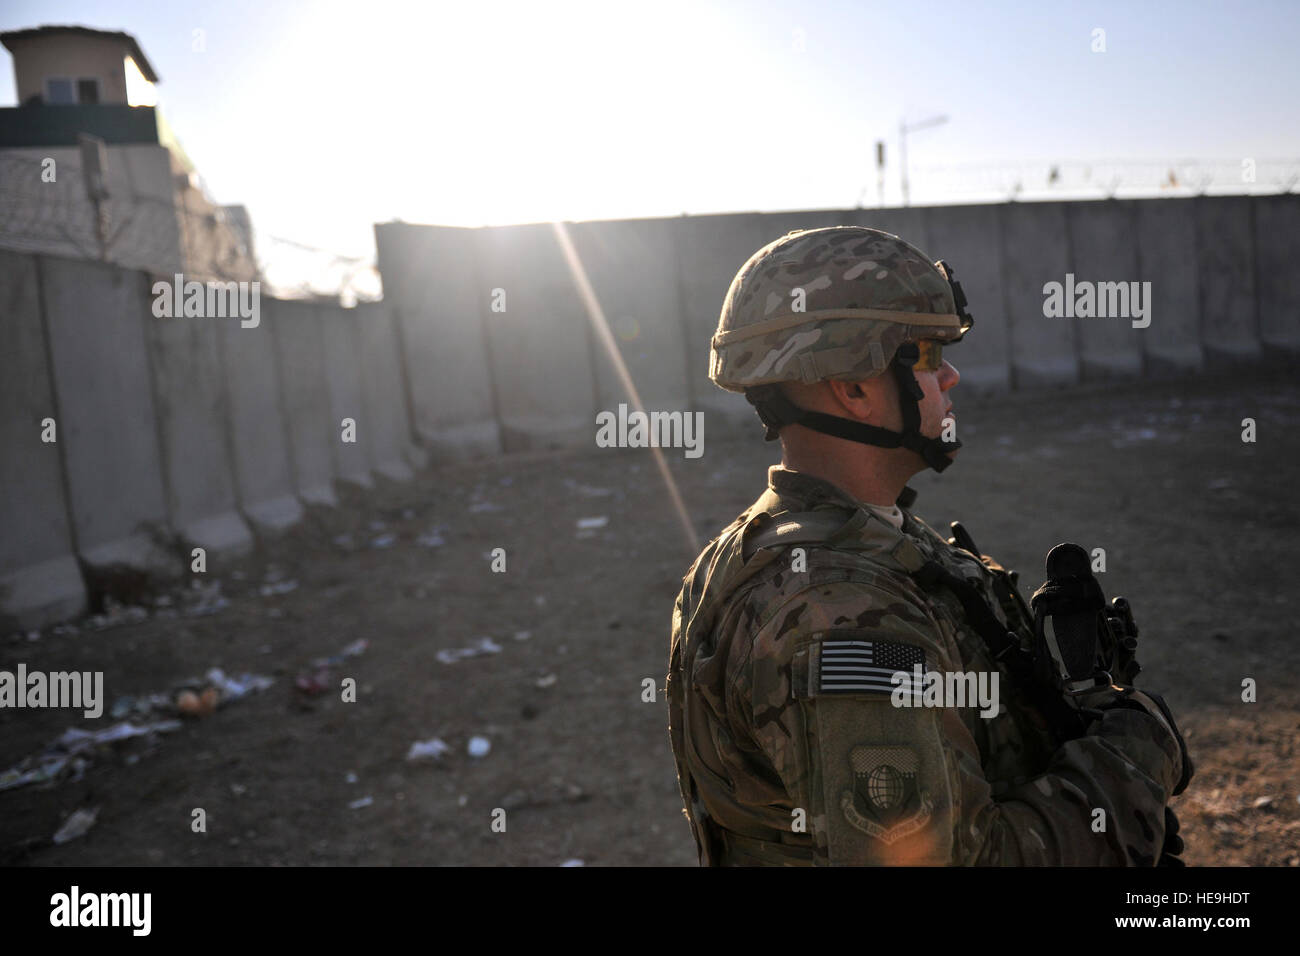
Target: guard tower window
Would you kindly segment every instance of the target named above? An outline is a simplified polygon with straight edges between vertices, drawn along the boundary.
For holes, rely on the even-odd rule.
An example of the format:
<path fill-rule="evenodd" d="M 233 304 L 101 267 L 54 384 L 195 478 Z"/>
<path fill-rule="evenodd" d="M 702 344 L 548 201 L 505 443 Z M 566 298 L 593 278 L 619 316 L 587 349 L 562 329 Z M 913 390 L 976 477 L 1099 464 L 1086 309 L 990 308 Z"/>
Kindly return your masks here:
<path fill-rule="evenodd" d="M 47 78 L 46 83 L 46 103 L 54 105 L 70 105 L 76 103 L 76 91 L 71 79 L 64 78 Z"/>
<path fill-rule="evenodd" d="M 97 104 L 100 102 L 99 91 L 99 82 L 97 78 L 82 78 L 77 81 L 77 101 L 82 104 Z"/>

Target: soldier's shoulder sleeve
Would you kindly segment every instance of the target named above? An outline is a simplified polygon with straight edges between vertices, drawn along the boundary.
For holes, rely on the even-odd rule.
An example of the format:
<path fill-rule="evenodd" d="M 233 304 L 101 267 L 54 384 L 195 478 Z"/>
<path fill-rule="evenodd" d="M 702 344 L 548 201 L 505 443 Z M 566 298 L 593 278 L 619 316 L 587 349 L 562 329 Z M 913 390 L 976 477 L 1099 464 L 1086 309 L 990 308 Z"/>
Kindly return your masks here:
<path fill-rule="evenodd" d="M 1159 854 L 1171 783 L 1154 770 L 1169 760 L 1168 744 L 1142 714 L 1130 711 L 1106 716 L 1109 723 L 1058 749 L 1044 773 L 994 796 L 971 724 L 981 718 L 954 706 L 924 706 L 902 674 L 961 671 L 962 659 L 947 625 L 889 576 L 845 578 L 814 570 L 805 584 L 768 602 L 734 667 L 727 705 L 733 725 L 743 729 L 780 778 L 789 797 L 792 829 L 807 827 L 816 863 L 859 865 L 1150 865 Z"/>
<path fill-rule="evenodd" d="M 950 636 L 917 600 L 887 574 L 845 576 L 814 567 L 804 585 L 769 603 L 746 648 L 746 658 L 737 665 L 728 707 L 779 776 L 789 796 L 792 830 L 810 834 L 815 862 L 823 864 L 944 864 L 954 861 L 954 821 L 961 811 L 961 789 L 954 781 L 964 773 L 979 774 L 978 747 L 956 711 L 905 706 L 915 701 L 909 684 L 894 675 L 955 668 L 959 656 Z"/>

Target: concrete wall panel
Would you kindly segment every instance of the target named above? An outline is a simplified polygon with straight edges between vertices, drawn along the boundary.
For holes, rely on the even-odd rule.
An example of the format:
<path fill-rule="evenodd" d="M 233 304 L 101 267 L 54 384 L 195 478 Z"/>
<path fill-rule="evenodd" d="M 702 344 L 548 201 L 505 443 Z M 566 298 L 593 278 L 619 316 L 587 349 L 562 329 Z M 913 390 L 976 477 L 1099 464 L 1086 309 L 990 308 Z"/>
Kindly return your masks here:
<path fill-rule="evenodd" d="M 401 359 L 397 343 L 392 310 L 384 303 L 358 305 L 356 310 L 362 387 L 372 465 L 375 471 L 393 480 L 404 481 L 414 476 L 410 464 L 410 427 L 401 381 Z"/>
<path fill-rule="evenodd" d="M 240 554 L 252 549 L 252 535 L 237 511 L 235 482 L 230 462 L 219 340 L 220 326 L 240 327 L 239 317 L 155 317 L 151 312 L 145 320 L 151 354 L 157 415 L 166 477 L 169 522 L 187 542 L 204 547 L 210 554 Z"/>
<path fill-rule="evenodd" d="M 1009 322 L 1014 386 L 1073 385 L 1079 378 L 1075 324 L 1084 320 L 1044 316 L 1044 285 L 1049 282 L 1065 283 L 1070 264 L 1067 249 L 1066 214 L 1064 203 L 1011 203 L 1002 207 L 1002 240 L 1005 306 Z"/>
<path fill-rule="evenodd" d="M 340 440 L 341 432 L 338 420 L 334 420 L 325 368 L 324 333 L 317 306 L 309 303 L 268 299 L 262 302 L 262 322 L 270 324 L 274 334 L 281 392 L 281 406 L 287 418 L 290 451 L 298 494 L 308 504 L 334 505 L 338 503 L 331 483 L 334 473 L 334 453 L 331 444 Z"/>
<path fill-rule="evenodd" d="M 714 425 L 726 431 L 742 428 L 762 429 L 752 408 L 741 395 L 723 390 L 709 381 L 710 343 L 717 328 L 721 308 L 732 279 L 752 254 L 778 235 L 768 236 L 769 228 L 759 213 L 678 218 L 672 222 L 676 238 L 680 301 L 684 326 L 687 379 L 693 406 L 706 413 L 706 434 L 719 434 Z"/>
<path fill-rule="evenodd" d="M 1300 195 L 1287 195 L 1254 198 L 1256 275 L 1258 284 L 1260 336 L 1264 344 L 1292 351 L 1300 350 Z"/>
<path fill-rule="evenodd" d="M 1091 281 L 1097 290 L 1097 312 L 1117 306 L 1130 315 L 1075 319 L 1082 376 L 1087 381 L 1138 376 L 1143 368 L 1141 339 L 1151 328 L 1135 329 L 1133 315 L 1139 302 L 1154 325 L 1154 317 L 1139 278 L 1137 239 L 1137 202 L 1108 200 L 1095 202 L 1075 202 L 1067 205 L 1070 255 L 1069 270 L 1077 281 Z M 1102 296 L 1101 283 L 1120 283 L 1128 296 L 1127 304 L 1117 288 L 1114 302 L 1109 292 Z"/>
<path fill-rule="evenodd" d="M 949 263 L 968 300 L 968 311 L 974 316 L 976 324 L 964 340 L 944 353 L 961 374 L 961 386 L 986 392 L 1010 388 L 1011 378 L 1009 320 L 1004 308 L 1002 249 L 999 240 L 999 207 L 991 205 L 926 207 L 923 211 L 928 247 L 923 247 L 932 261 L 943 259 Z"/>
<path fill-rule="evenodd" d="M 1197 239 L 1197 261 L 1200 280 L 1201 318 L 1201 337 L 1207 361 L 1213 364 L 1233 364 L 1254 360 L 1260 353 L 1259 328 L 1255 282 L 1254 241 L 1251 198 L 1243 196 L 1226 197 L 1198 197 L 1194 202 Z"/>
<path fill-rule="evenodd" d="M 365 487 L 372 487 L 370 451 L 372 421 L 365 411 L 361 380 L 360 342 L 356 327 L 357 310 L 322 304 L 317 309 L 323 338 L 327 384 L 330 398 L 331 420 L 337 430 L 331 447 L 334 458 L 335 475 L 341 479 Z M 349 436 L 354 441 L 343 441 L 342 421 L 349 418 L 356 424 Z"/>
<path fill-rule="evenodd" d="M 846 216 L 843 224 L 862 225 L 896 235 L 927 253 L 932 261 L 941 256 L 931 251 L 932 240 L 928 229 L 928 217 L 924 209 L 917 207 L 890 207 L 892 208 L 852 210 L 852 217 Z"/>
<path fill-rule="evenodd" d="M 595 345 L 588 318 L 550 223 L 487 228 L 478 231 L 478 277 L 484 288 L 504 290 L 505 312 L 490 312 L 491 296 L 484 297 L 483 305 L 504 451 L 594 444 L 597 397 L 593 366 Z"/>
<path fill-rule="evenodd" d="M 570 227 L 573 242 L 610 329 L 610 335 L 647 410 L 685 410 L 689 404 L 686 376 L 684 331 L 679 309 L 678 282 L 671 219 L 581 223 Z M 618 404 L 632 401 L 600 336 L 594 336 L 597 401 L 600 409 L 616 410 Z"/>
<path fill-rule="evenodd" d="M 125 565 L 143 569 L 174 570 L 179 564 L 163 556 L 154 546 L 147 530 L 167 524 L 167 507 L 144 323 L 152 318 L 146 275 L 98 263 L 50 257 L 41 259 L 41 282 L 53 367 L 53 380 L 60 407 L 60 442 L 63 447 L 76 540 L 83 558 L 92 566 Z"/>
<path fill-rule="evenodd" d="M 437 457 L 460 458 L 501 452 L 501 443 L 484 322 L 485 310 L 491 286 L 480 281 L 476 260 L 476 229 L 385 224 L 376 226 L 378 260 L 384 282 L 384 301 L 394 310 L 399 348 L 403 361 L 403 380 L 408 390 L 409 410 L 417 435 Z"/>
<path fill-rule="evenodd" d="M 1200 339 L 1201 311 L 1196 245 L 1195 199 L 1166 199 L 1138 202 L 1137 236 L 1141 278 L 1151 282 L 1151 325 L 1140 336 L 1148 372 L 1157 374 L 1176 373 L 1202 368 L 1205 353 Z"/>
<path fill-rule="evenodd" d="M 79 614 L 85 607 L 86 591 L 74 553 L 64 491 L 59 444 L 41 441 L 42 420 L 56 418 L 56 439 L 67 440 L 58 412 L 48 367 L 39 303 L 38 275 L 35 257 L 0 251 L 0 341 L 5 342 L 6 368 L 0 379 L 0 539 L 0 630 L 37 627 Z"/>
<path fill-rule="evenodd" d="M 237 323 L 221 323 L 217 329 L 225 380 L 228 438 L 238 500 L 245 516 L 258 530 L 275 532 L 285 529 L 301 519 L 303 512 L 296 490 L 286 418 L 283 411 L 272 322 L 276 307 L 268 296 L 261 299 L 259 325 L 246 328 Z"/>

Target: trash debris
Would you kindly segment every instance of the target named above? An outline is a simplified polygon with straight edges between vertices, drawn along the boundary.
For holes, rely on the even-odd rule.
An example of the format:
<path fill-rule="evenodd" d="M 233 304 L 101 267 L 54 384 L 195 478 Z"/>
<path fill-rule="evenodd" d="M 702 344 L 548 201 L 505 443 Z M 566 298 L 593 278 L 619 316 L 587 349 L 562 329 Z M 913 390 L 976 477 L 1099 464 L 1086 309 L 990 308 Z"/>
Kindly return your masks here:
<path fill-rule="evenodd" d="M 502 648 L 489 637 L 481 637 L 471 646 L 462 648 L 444 649 L 437 652 L 436 656 L 439 661 L 445 664 L 452 664 L 459 660 L 489 654 L 495 654 L 500 652 Z"/>
<path fill-rule="evenodd" d="M 487 755 L 491 748 L 491 743 L 486 737 L 478 736 L 473 736 L 469 740 L 467 749 L 470 756 L 476 758 L 481 758 Z"/>
<path fill-rule="evenodd" d="M 299 582 L 295 579 L 290 579 L 271 584 L 264 584 L 259 588 L 259 592 L 263 597 L 267 597 L 290 593 L 298 588 Z"/>
<path fill-rule="evenodd" d="M 234 796 L 242 796 L 247 792 L 247 788 L 245 785 L 237 783 L 232 783 L 230 786 L 231 791 Z"/>
<path fill-rule="evenodd" d="M 458 799 L 458 806 L 462 807 L 466 806 L 468 801 L 468 796 L 464 794 L 461 794 Z"/>
<path fill-rule="evenodd" d="M 148 609 L 135 605 L 126 606 L 121 604 L 109 597 L 105 599 L 105 613 L 92 615 L 88 622 L 91 630 L 100 631 L 124 625 L 138 623 L 148 619 Z M 41 634 L 37 631 L 28 633 L 28 640 L 36 640 Z M 215 582 L 218 593 L 220 589 L 219 582 Z M 36 638 L 31 637 L 31 633 L 35 633 Z"/>
<path fill-rule="evenodd" d="M 386 549 L 392 547 L 397 541 L 397 535 L 393 533 L 386 533 L 371 540 L 370 545 L 371 549 Z"/>
<path fill-rule="evenodd" d="M 40 640 L 41 634 L 40 630 L 36 629 L 37 630 L 30 630 L 26 633 L 25 637 L 28 642 L 35 642 Z"/>
<path fill-rule="evenodd" d="M 296 676 L 294 685 L 296 689 L 310 696 L 316 696 L 330 689 L 330 676 L 327 669 L 321 668 L 312 673 L 303 673 Z"/>
<path fill-rule="evenodd" d="M 368 522 L 368 530 L 375 532 L 386 530 L 387 526 L 386 522 L 379 520 L 372 520 Z"/>
<path fill-rule="evenodd" d="M 564 483 L 569 489 L 582 496 L 587 497 L 604 497 L 612 495 L 613 491 L 609 488 L 595 487 L 579 483 L 570 478 L 565 478 Z"/>
<path fill-rule="evenodd" d="M 525 641 L 530 639 L 532 635 L 531 630 L 521 630 L 514 633 L 514 640 L 519 641 Z"/>
<path fill-rule="evenodd" d="M 275 683 L 271 677 L 249 673 L 240 674 L 237 678 L 228 678 L 220 668 L 212 668 L 207 672 L 206 679 L 213 687 L 219 690 L 223 701 L 232 702 L 241 698 L 252 692 L 259 692 L 267 689 Z"/>
<path fill-rule="evenodd" d="M 200 583 L 196 578 L 190 582 L 194 593 L 192 602 L 183 612 L 186 617 L 208 616 L 217 613 L 229 606 L 229 601 L 221 592 L 221 580 L 215 580 L 205 585 Z"/>
<path fill-rule="evenodd" d="M 347 659 L 359 656 L 367 650 L 369 643 L 365 638 L 352 641 L 338 654 L 325 658 L 318 658 L 313 661 L 311 666 L 318 670 L 338 666 L 344 663 Z"/>
<path fill-rule="evenodd" d="M 0 792 L 37 783 L 55 781 L 67 777 L 74 782 L 79 779 L 89 765 L 91 752 L 98 746 L 149 734 L 175 731 L 183 725 L 177 720 L 167 720 L 138 726 L 128 721 L 124 721 L 95 733 L 71 727 L 37 755 L 30 755 L 0 775 Z"/>
<path fill-rule="evenodd" d="M 609 520 L 607 516 L 601 516 L 582 518 L 577 521 L 577 528 L 580 530 L 589 530 L 602 528 L 606 526 Z"/>
<path fill-rule="evenodd" d="M 1274 800 L 1273 796 L 1262 796 L 1257 798 L 1253 801 L 1252 808 L 1257 809 L 1268 808 L 1273 804 Z"/>
<path fill-rule="evenodd" d="M 413 742 L 405 759 L 412 762 L 427 759 L 439 759 L 445 753 L 450 752 L 450 747 L 437 736 L 428 740 Z"/>
<path fill-rule="evenodd" d="M 337 667 L 349 659 L 361 655 L 369 646 L 367 639 L 357 639 L 350 643 L 338 654 L 325 658 L 319 658 L 312 661 L 309 669 L 302 672 L 295 678 L 295 688 L 311 696 L 322 693 L 330 689 L 333 684 L 330 673 L 330 668 Z"/>
<path fill-rule="evenodd" d="M 561 863 L 559 867 L 584 867 L 585 863 L 582 859 L 572 858 Z"/>
<path fill-rule="evenodd" d="M 551 673 L 535 680 L 535 685 L 540 688 L 548 688 L 556 684 L 558 679 L 556 675 Z"/>
<path fill-rule="evenodd" d="M 352 801 L 348 804 L 348 808 L 353 810 L 365 808 L 371 806 L 374 802 L 372 796 L 366 796 Z"/>
<path fill-rule="evenodd" d="M 429 548 L 440 547 L 446 543 L 440 528 L 431 530 L 422 534 L 417 538 L 417 542 L 420 546 Z"/>
<path fill-rule="evenodd" d="M 477 513 L 498 512 L 503 509 L 499 506 L 490 502 L 480 501 L 471 503 L 468 509 L 470 513 Z"/>
<path fill-rule="evenodd" d="M 85 835 L 97 821 L 98 808 L 91 809 L 79 809 L 73 812 L 53 836 L 53 844 L 60 845 Z"/>
<path fill-rule="evenodd" d="M 76 625 L 64 623 L 55 625 L 50 632 L 55 636 L 72 635 L 76 635 L 81 631 Z"/>
<path fill-rule="evenodd" d="M 198 693 L 188 689 L 180 691 L 177 696 L 175 705 L 177 710 L 183 715 L 197 717 L 206 717 L 214 713 L 220 700 L 220 692 L 214 687 L 208 686 Z"/>
<path fill-rule="evenodd" d="M 355 544 L 351 534 L 346 533 L 335 536 L 332 540 L 334 544 L 341 549 L 347 551 L 355 550 Z"/>
<path fill-rule="evenodd" d="M 348 772 L 346 775 L 345 780 L 348 784 L 353 784 L 357 783 L 359 778 L 356 773 L 352 772 Z"/>

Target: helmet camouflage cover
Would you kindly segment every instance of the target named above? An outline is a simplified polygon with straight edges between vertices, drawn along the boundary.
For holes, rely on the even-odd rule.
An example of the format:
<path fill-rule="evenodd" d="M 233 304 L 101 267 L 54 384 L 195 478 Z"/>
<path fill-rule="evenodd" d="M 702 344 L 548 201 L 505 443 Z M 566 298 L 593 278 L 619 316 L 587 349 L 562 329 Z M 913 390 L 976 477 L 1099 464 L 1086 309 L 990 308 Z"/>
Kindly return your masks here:
<path fill-rule="evenodd" d="M 732 392 L 783 381 L 864 380 L 884 373 L 901 343 L 924 339 L 959 340 L 971 324 L 959 315 L 948 273 L 941 263 L 932 264 L 922 252 L 897 236 L 867 227 L 841 226 L 791 232 L 756 251 L 733 279 L 724 302 L 717 331 L 712 340 L 710 380 Z"/>

